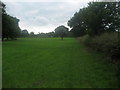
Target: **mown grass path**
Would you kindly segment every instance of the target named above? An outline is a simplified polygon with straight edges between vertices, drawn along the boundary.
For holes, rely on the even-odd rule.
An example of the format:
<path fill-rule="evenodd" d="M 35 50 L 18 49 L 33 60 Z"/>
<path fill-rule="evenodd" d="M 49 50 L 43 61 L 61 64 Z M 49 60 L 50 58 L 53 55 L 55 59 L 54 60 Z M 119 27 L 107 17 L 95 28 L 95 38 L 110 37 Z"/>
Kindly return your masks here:
<path fill-rule="evenodd" d="M 88 51 L 83 47 L 78 40 L 71 38 L 65 38 L 63 41 L 57 38 L 44 38 L 38 39 L 32 38 L 34 39 L 19 39 L 16 41 L 8 41 L 3 42 L 3 88 L 8 87 L 17 88 L 99 88 L 104 88 L 117 87 L 117 84 L 116 69 L 114 65 L 105 63 L 102 56 L 99 55 Z"/>

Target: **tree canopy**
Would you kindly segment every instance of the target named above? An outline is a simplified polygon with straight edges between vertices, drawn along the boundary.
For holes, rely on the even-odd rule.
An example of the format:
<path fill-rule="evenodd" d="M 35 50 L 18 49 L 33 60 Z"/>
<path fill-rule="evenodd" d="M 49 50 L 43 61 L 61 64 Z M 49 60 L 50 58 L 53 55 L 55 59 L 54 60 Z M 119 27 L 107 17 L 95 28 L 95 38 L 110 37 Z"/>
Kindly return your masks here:
<path fill-rule="evenodd" d="M 21 31 L 21 36 L 24 37 L 28 37 L 29 35 L 28 31 L 26 29 Z"/>
<path fill-rule="evenodd" d="M 55 30 L 55 36 L 60 37 L 61 37 L 61 41 L 62 40 L 64 39 L 62 38 L 66 36 L 68 32 L 68 28 L 62 25 L 60 26 L 58 26 Z"/>
<path fill-rule="evenodd" d="M 112 32 L 116 31 L 117 28 L 120 27 L 120 2 L 90 2 L 87 7 L 80 9 L 78 13 L 77 11 L 72 18 L 68 21 L 68 27 L 69 25 L 72 29 L 71 30 L 75 36 L 81 36 L 85 34 L 86 33 L 90 35 L 91 36 L 99 35 L 104 32 Z"/>
<path fill-rule="evenodd" d="M 15 17 L 13 17 L 7 14 L 5 10 L 6 6 L 6 5 L 2 3 L 2 39 L 3 41 L 5 37 L 6 38 L 9 39 L 7 38 L 14 39 L 20 35 L 21 31 L 21 29 L 19 27 L 18 22 L 19 24 L 19 19 L 18 19 Z"/>

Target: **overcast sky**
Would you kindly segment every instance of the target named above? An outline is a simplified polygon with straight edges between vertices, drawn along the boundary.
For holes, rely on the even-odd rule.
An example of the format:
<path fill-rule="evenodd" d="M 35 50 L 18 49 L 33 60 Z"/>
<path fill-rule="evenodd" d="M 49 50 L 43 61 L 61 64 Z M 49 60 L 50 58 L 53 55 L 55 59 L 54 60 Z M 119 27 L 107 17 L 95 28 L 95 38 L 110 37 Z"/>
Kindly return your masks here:
<path fill-rule="evenodd" d="M 92 0 L 58 0 L 60 1 L 56 0 L 38 0 L 40 1 L 36 0 L 32 1 L 33 0 L 23 0 L 25 1 L 17 0 L 4 0 L 4 2 L 6 5 L 6 9 L 7 13 L 20 19 L 19 25 L 22 30 L 25 29 L 26 29 L 30 32 L 34 31 L 37 35 L 38 32 L 49 32 L 54 31 L 54 30 L 57 26 L 64 25 L 68 27 L 67 24 L 67 22 L 74 14 L 76 12 L 81 8 L 85 7 L 89 1 L 94 1 Z"/>

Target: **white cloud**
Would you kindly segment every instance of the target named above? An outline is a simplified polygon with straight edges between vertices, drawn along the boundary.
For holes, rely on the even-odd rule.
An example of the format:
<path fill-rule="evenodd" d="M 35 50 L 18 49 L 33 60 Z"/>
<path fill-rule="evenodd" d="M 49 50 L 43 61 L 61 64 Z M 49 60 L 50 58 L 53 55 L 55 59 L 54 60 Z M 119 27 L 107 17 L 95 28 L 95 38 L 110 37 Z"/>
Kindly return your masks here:
<path fill-rule="evenodd" d="M 92 0 L 83 0 L 85 1 L 81 0 L 3 0 L 6 2 L 85 2 L 94 1 Z"/>
<path fill-rule="evenodd" d="M 64 25 L 67 26 L 67 22 L 70 18 L 71 17 L 73 16 L 75 12 L 79 10 L 81 8 L 87 5 L 88 0 L 80 1 L 82 0 L 76 0 L 76 2 L 72 0 L 65 0 L 63 3 L 63 0 L 60 0 L 60 2 L 56 1 L 55 2 L 51 2 L 49 1 L 55 1 L 53 0 L 48 1 L 48 0 L 43 1 L 45 2 L 35 2 L 36 0 L 34 2 L 30 2 L 33 0 L 29 0 L 29 2 L 26 1 L 28 0 L 23 0 L 27 2 L 15 2 L 16 0 L 10 0 L 10 2 L 7 2 L 5 3 L 7 7 L 7 11 L 10 15 L 15 16 L 19 19 L 20 19 L 20 20 L 19 24 L 21 29 L 27 29 L 29 32 L 34 31 L 35 33 L 42 32 L 47 32 L 54 31 L 55 28 L 60 25 Z M 6 1 L 8 0 L 3 0 Z M 20 0 L 17 0 L 18 1 Z"/>

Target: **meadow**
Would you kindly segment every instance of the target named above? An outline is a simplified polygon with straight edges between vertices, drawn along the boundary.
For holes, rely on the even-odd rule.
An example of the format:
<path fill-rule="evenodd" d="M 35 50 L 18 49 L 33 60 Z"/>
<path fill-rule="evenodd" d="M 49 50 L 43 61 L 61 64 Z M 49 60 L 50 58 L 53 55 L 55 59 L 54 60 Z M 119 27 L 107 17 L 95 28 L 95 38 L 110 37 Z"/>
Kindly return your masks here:
<path fill-rule="evenodd" d="M 3 88 L 114 88 L 118 87 L 118 83 L 116 75 L 116 68 L 114 64 L 111 64 L 107 62 L 103 56 L 97 53 L 91 52 L 86 49 L 77 39 L 73 38 L 66 38 L 63 40 L 58 39 L 60 38 L 19 38 L 18 40 L 10 41 L 5 41 L 3 42 L 2 51 L 2 65 L 3 63 L 2 72 L 2 76 L 3 81 L 2 82 Z"/>
<path fill-rule="evenodd" d="M 0 89 L 2 89 L 2 42 L 0 40 Z"/>

